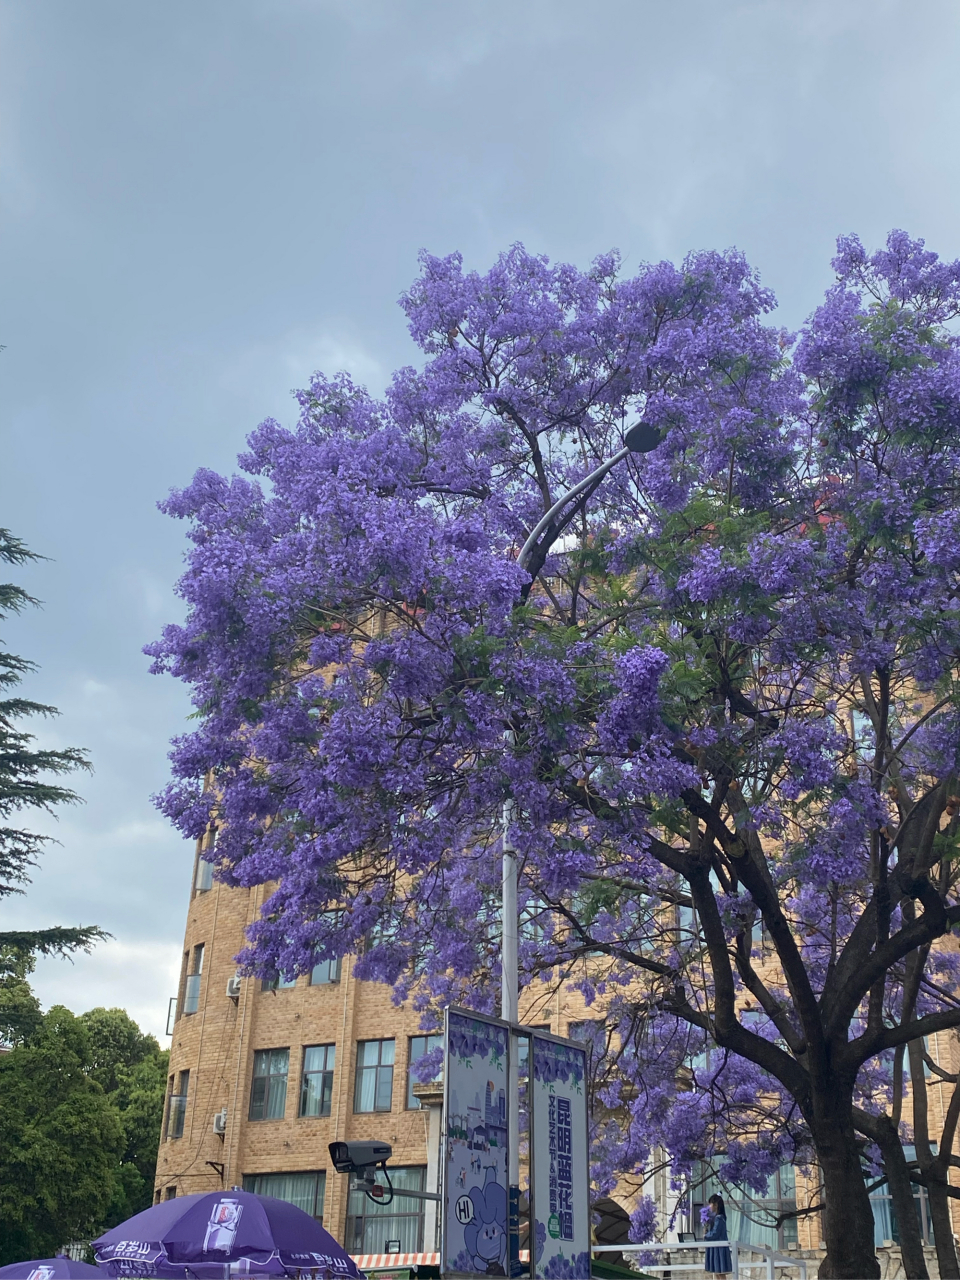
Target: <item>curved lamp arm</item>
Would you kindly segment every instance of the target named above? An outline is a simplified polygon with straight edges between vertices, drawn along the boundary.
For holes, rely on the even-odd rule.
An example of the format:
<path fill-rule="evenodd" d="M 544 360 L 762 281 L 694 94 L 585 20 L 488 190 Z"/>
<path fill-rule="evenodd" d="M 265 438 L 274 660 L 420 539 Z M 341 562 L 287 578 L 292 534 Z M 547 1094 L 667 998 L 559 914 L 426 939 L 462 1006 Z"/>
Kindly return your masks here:
<path fill-rule="evenodd" d="M 597 481 L 630 453 L 649 453 L 661 442 L 660 430 L 641 421 L 633 425 L 625 435 L 625 445 L 616 453 L 597 467 L 558 499 L 542 517 L 527 538 L 518 557 L 518 565 L 524 569 L 541 535 L 554 519 L 572 499 L 577 497 Z"/>

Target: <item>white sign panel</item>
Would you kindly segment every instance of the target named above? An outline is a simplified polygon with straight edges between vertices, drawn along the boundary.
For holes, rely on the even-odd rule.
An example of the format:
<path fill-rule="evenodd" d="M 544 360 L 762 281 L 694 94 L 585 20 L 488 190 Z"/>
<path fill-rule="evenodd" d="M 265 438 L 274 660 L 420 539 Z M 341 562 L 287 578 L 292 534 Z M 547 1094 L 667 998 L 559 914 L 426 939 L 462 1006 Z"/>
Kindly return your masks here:
<path fill-rule="evenodd" d="M 555 1041 L 532 1035 L 531 1062 L 532 1175 L 536 1277 L 551 1280 L 587 1280 L 591 1273 L 590 1255 L 588 1128 L 586 1088 L 586 1050 L 577 1045 Z"/>
<path fill-rule="evenodd" d="M 506 1275 L 508 1241 L 507 1066 L 509 1047 L 509 1030 L 497 1022 L 451 1009 L 447 1011 L 444 1072 L 445 1108 L 443 1273 Z"/>

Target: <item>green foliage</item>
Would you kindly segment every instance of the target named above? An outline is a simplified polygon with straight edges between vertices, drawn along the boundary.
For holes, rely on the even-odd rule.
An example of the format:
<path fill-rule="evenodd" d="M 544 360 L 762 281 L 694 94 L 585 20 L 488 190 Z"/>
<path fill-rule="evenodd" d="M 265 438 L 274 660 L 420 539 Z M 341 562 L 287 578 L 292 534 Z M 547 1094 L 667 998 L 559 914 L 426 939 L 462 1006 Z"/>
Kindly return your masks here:
<path fill-rule="evenodd" d="M 72 1240 L 85 1239 L 147 1207 L 151 1201 L 162 1112 L 168 1056 L 152 1036 L 144 1035 L 123 1010 L 98 1008 L 78 1017 L 58 1006 L 43 1015 L 26 979 L 33 961 L 20 957 L 0 980 L 0 1027 L 11 1050 L 0 1056 L 0 1263 L 48 1255 Z"/>
<path fill-rule="evenodd" d="M 109 1228 L 151 1204 L 164 1101 L 168 1056 L 153 1036 L 144 1034 L 126 1012 L 120 1009 L 95 1008 L 79 1018 L 88 1032 L 91 1049 L 91 1063 L 88 1073 L 103 1089 L 120 1120 L 123 1143 L 119 1162 L 114 1173 L 114 1190 L 103 1224 Z"/>
<path fill-rule="evenodd" d="M 91 1059 L 89 1035 L 81 1020 L 59 1005 L 48 1012 L 28 1041 L 0 1056 L 0 1262 L 47 1256 L 72 1239 L 82 1238 L 99 1224 L 109 1205 L 123 1139 L 119 1114 L 89 1074 Z"/>
<path fill-rule="evenodd" d="M 58 714 L 56 708 L 20 697 L 0 697 L 0 898 L 22 892 L 29 879 L 28 869 L 36 864 L 37 857 L 50 838 L 8 823 L 24 809 L 40 809 L 51 813 L 56 805 L 79 801 L 77 793 L 49 779 L 90 767 L 85 751 L 74 748 L 51 750 L 36 748 L 34 736 L 21 729 L 17 722 L 29 716 L 49 717 Z M 43 930 L 0 932 L 0 950 L 63 955 L 79 949 L 86 950 L 107 934 L 95 926 L 73 928 L 61 926 Z M 0 693 L 6 694 L 36 667 L 31 661 L 0 649 Z M 7 530 L 0 527 L 0 562 L 16 565 L 43 559 Z M 39 602 L 14 583 L 0 583 L 0 622 L 28 606 Z"/>
<path fill-rule="evenodd" d="M 39 1002 L 30 988 L 28 978 L 34 967 L 33 957 L 30 953 L 11 948 L 6 949 L 0 948 L 0 1047 L 12 1048 L 23 1044 L 37 1033 L 43 1021 Z"/>

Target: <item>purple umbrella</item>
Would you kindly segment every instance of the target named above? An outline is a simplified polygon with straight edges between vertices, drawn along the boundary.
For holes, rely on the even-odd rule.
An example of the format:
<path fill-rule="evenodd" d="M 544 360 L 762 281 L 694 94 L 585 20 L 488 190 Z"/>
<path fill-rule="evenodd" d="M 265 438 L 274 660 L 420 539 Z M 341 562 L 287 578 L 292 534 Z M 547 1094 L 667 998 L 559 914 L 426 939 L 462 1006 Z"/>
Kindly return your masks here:
<path fill-rule="evenodd" d="M 98 1268 L 89 1264 L 72 1259 L 64 1255 L 59 1255 L 53 1258 L 12 1263 L 0 1268 L 0 1280 L 73 1280 L 73 1278 L 94 1277 L 103 1280 L 104 1273 Z"/>
<path fill-rule="evenodd" d="M 297 1275 L 365 1280 L 353 1261 L 313 1217 L 288 1202 L 234 1189 L 229 1191 L 194 1194 L 159 1203 L 109 1230 L 92 1243 L 98 1263 L 109 1275 L 124 1277 L 161 1277 L 165 1280 L 225 1280 L 237 1276 Z"/>

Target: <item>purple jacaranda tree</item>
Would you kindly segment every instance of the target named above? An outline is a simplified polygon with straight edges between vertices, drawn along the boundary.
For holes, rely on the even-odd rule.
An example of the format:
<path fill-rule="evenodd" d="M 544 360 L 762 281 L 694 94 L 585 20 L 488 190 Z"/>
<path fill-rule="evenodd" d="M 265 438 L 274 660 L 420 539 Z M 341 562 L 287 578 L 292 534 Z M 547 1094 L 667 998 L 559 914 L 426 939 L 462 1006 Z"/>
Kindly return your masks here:
<path fill-rule="evenodd" d="M 569 971 L 591 1001 L 634 988 L 651 1033 L 633 1047 L 638 1062 L 675 1026 L 688 1029 L 778 1097 L 786 1143 L 798 1114 L 823 1179 L 826 1256 L 821 1275 L 879 1275 L 854 1112 L 864 1081 L 899 1046 L 960 1022 L 956 1002 L 924 987 L 922 1001 L 903 998 L 907 967 L 960 922 L 955 892 L 960 540 L 960 354 L 952 326 L 960 310 L 960 264 L 945 264 L 901 232 L 870 257 L 853 237 L 840 241 L 834 285 L 797 340 L 768 322 L 775 302 L 738 253 L 703 253 L 624 277 L 613 254 L 583 272 L 512 248 L 484 275 L 465 272 L 459 257 L 423 257 L 421 276 L 401 302 L 424 365 L 400 370 L 380 400 L 341 377 L 316 377 L 300 396 L 297 428 L 262 423 L 232 480 L 204 470 L 163 509 L 189 521 L 193 548 L 179 588 L 189 615 L 150 648 L 156 665 L 191 684 L 199 722 L 172 750 L 174 780 L 159 803 L 187 837 L 218 824 L 217 872 L 228 884 L 275 884 L 242 958 L 250 973 L 304 972 L 322 956 L 358 952 L 357 975 L 392 983 L 426 1012 L 452 1000 L 495 1008 L 502 807 L 508 799 L 520 871 L 523 981 Z M 516 552 L 554 500 L 619 448 L 636 421 L 660 431 L 657 450 L 621 464 L 555 517 L 522 570 Z M 652 1146 L 658 1110 L 635 1108 L 628 1143 Z"/>

